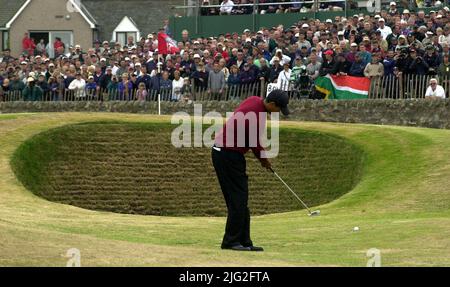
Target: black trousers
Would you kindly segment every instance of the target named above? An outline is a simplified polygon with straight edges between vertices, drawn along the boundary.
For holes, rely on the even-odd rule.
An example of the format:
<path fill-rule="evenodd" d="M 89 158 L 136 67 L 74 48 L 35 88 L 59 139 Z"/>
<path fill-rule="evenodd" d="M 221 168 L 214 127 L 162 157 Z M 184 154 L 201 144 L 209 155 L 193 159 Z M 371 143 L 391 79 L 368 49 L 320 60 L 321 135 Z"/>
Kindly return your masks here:
<path fill-rule="evenodd" d="M 253 244 L 250 238 L 250 212 L 248 206 L 248 177 L 246 173 L 246 161 L 244 155 L 238 152 L 225 150 L 218 151 L 214 149 L 212 151 L 212 160 L 221 188 L 227 207 L 228 213 L 224 237 L 222 243 L 222 248 L 226 248 L 241 244 L 244 246 L 252 246 Z"/>

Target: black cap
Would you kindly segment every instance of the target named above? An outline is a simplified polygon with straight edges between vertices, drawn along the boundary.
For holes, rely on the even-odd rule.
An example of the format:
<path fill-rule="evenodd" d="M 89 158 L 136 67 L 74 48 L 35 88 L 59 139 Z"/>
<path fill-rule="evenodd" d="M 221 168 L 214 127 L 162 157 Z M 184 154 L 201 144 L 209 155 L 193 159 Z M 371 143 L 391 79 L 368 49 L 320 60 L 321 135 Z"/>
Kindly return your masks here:
<path fill-rule="evenodd" d="M 282 113 L 286 116 L 290 114 L 288 107 L 289 102 L 289 98 L 288 93 L 282 90 L 274 90 L 266 97 L 266 101 L 269 103 L 271 102 L 275 103 L 278 107 L 280 107 Z"/>

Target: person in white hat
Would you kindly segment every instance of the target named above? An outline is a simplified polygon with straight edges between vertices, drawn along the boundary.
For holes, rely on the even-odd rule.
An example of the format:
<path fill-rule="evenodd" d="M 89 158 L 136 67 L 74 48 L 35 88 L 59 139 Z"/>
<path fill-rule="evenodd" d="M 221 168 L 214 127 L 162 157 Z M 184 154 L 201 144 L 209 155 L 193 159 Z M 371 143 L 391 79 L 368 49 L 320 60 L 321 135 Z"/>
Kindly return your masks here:
<path fill-rule="evenodd" d="M 281 65 L 280 64 L 280 59 L 278 56 L 274 56 L 270 62 L 270 63 L 269 82 L 272 83 L 278 78 L 279 73 L 283 70 L 283 66 Z"/>
<path fill-rule="evenodd" d="M 433 37 L 434 33 L 432 31 L 428 31 L 425 33 L 426 37 L 426 38 L 422 40 L 423 45 L 425 46 L 429 44 L 432 44 L 433 42 Z"/>
<path fill-rule="evenodd" d="M 397 13 L 398 15 L 398 11 L 396 6 L 396 2 L 390 2 L 388 13 L 392 16 L 396 15 Z"/>
<path fill-rule="evenodd" d="M 346 58 L 349 63 L 352 64 L 355 62 L 356 55 L 359 53 L 358 48 L 358 44 L 356 42 L 352 42 L 350 45 L 350 51 L 346 54 Z"/>
<path fill-rule="evenodd" d="M 440 85 L 438 85 L 438 80 L 434 78 L 432 78 L 429 83 L 430 83 L 427 89 L 425 94 L 425 98 L 430 99 L 445 99 L 446 97 L 444 88 Z"/>
<path fill-rule="evenodd" d="M 82 77 L 81 73 L 79 72 L 76 73 L 76 78 L 71 82 L 68 88 L 69 90 L 74 91 L 76 99 L 77 98 L 82 98 L 86 96 L 85 90 L 86 84 L 85 80 Z"/>
<path fill-rule="evenodd" d="M 29 78 L 35 78 L 35 74 L 36 76 L 35 72 L 29 72 L 27 80 L 27 82 Z"/>
<path fill-rule="evenodd" d="M 444 30 L 440 27 L 439 26 L 436 30 L 436 33 L 438 37 L 438 41 L 439 45 L 443 46 L 441 45 L 448 42 L 447 41 L 449 38 L 450 40 L 450 33 L 447 37 L 444 33 Z"/>
<path fill-rule="evenodd" d="M 88 80 L 85 87 L 86 92 L 89 97 L 95 97 L 97 92 L 97 84 L 93 75 L 89 75 L 88 78 Z"/>
<path fill-rule="evenodd" d="M 270 62 L 270 65 L 274 65 L 273 64 L 275 60 L 275 59 L 279 59 L 281 65 L 284 65 L 286 63 L 290 63 L 291 61 L 291 57 L 284 55 L 281 49 L 277 49 L 275 55 Z"/>
<path fill-rule="evenodd" d="M 347 47 L 349 42 L 349 40 L 345 39 L 345 32 L 343 31 L 338 31 L 337 34 L 339 43 L 341 44 L 343 42 L 345 43 L 345 47 Z"/>
<path fill-rule="evenodd" d="M 45 72 L 41 72 L 38 76 L 38 82 L 37 80 L 36 85 L 40 87 L 43 91 L 45 93 L 49 92 L 50 89 L 46 78 L 46 74 Z"/>
<path fill-rule="evenodd" d="M 405 35 L 400 35 L 398 38 L 398 43 L 396 47 L 395 48 L 396 51 L 400 51 L 401 49 L 408 48 L 409 46 L 408 41 Z"/>
<path fill-rule="evenodd" d="M 22 93 L 24 101 L 40 101 L 42 98 L 43 94 L 43 90 L 38 86 L 36 84 L 34 77 L 28 77 L 27 81 L 27 85 L 25 88 Z"/>
<path fill-rule="evenodd" d="M 55 67 L 54 63 L 50 63 L 48 66 L 48 69 L 46 77 L 49 78 L 53 73 L 55 69 Z"/>
<path fill-rule="evenodd" d="M 402 15 L 402 20 L 404 20 L 408 22 L 408 21 L 410 17 L 410 11 L 408 9 L 404 9 Z"/>
<path fill-rule="evenodd" d="M 283 70 L 281 71 L 280 72 L 277 79 L 277 84 L 280 89 L 287 92 L 293 89 L 291 82 L 290 84 L 290 82 L 292 71 L 290 68 L 290 63 L 285 63 L 283 66 Z"/>
<path fill-rule="evenodd" d="M 34 57 L 36 65 L 37 64 L 41 64 L 42 58 L 40 55 L 38 55 Z"/>
<path fill-rule="evenodd" d="M 198 54 L 194 54 L 193 58 L 194 64 L 193 62 L 194 67 L 198 66 L 200 62 L 202 62 L 201 56 Z"/>
<path fill-rule="evenodd" d="M 392 30 L 389 26 L 385 25 L 385 21 L 384 18 L 379 18 L 378 23 L 378 27 L 380 27 L 376 30 L 380 31 L 382 36 L 385 41 L 387 37 L 387 36 L 391 34 L 392 34 Z"/>

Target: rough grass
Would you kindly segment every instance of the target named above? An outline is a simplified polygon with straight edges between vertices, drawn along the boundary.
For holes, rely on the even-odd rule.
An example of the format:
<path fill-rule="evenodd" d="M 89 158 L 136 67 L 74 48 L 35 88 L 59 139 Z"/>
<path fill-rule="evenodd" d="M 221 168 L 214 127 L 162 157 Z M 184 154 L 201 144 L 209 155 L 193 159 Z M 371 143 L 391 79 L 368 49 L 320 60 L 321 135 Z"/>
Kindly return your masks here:
<path fill-rule="evenodd" d="M 361 180 L 354 189 L 333 202 L 316 207 L 321 209 L 323 215 L 313 218 L 306 216 L 304 210 L 285 213 L 252 217 L 252 236 L 255 243 L 265 247 L 265 253 L 238 253 L 223 251 L 219 248 L 225 222 L 224 217 L 167 217 L 132 215 L 93 211 L 47 201 L 27 190 L 17 179 L 10 166 L 11 156 L 21 144 L 35 135 L 50 129 L 76 123 L 119 119 L 128 122 L 165 122 L 169 118 L 140 115 L 66 113 L 23 116 L 0 126 L 0 233 L 0 266 L 65 266 L 67 259 L 63 256 L 69 248 L 78 248 L 81 252 L 81 262 L 83 266 L 313 266 L 365 266 L 367 261 L 366 253 L 369 248 L 380 248 L 383 266 L 450 266 L 450 131 L 401 127 L 320 123 L 283 122 L 283 128 L 316 131 L 338 135 L 351 141 L 363 149 L 366 155 Z M 360 226 L 360 232 L 351 232 L 354 226 Z"/>
<path fill-rule="evenodd" d="M 51 201 L 73 205 L 88 209 L 134 214 L 174 216 L 226 216 L 226 209 L 211 161 L 211 150 L 207 148 L 175 148 L 171 143 L 171 133 L 175 126 L 165 123 L 132 123 L 102 122 L 67 126 L 51 130 L 35 136 L 20 146 L 14 154 L 12 165 L 18 177 L 30 191 Z M 352 189 L 360 178 L 363 157 L 361 149 L 341 138 L 323 133 L 293 129 L 281 129 L 280 134 L 281 141 L 279 156 L 273 162 L 280 173 L 309 205 L 313 206 L 330 202 Z M 248 157 L 249 190 L 252 190 L 249 205 L 254 215 L 284 212 L 303 208 L 281 185 L 277 179 L 262 171 L 258 162 L 250 152 Z"/>

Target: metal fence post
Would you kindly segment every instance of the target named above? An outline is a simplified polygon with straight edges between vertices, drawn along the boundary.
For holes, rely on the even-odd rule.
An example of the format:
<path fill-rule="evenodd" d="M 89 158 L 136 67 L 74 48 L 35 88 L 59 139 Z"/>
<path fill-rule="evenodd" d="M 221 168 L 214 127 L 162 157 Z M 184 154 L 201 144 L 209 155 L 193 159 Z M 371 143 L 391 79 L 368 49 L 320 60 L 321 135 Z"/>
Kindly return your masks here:
<path fill-rule="evenodd" d="M 265 80 L 263 77 L 260 82 L 261 96 L 264 99 L 266 96 L 265 81 Z"/>
<path fill-rule="evenodd" d="M 404 91 L 405 84 L 405 80 L 403 78 L 403 73 L 401 73 L 398 77 L 400 85 L 400 91 L 401 99 L 403 99 L 405 95 L 405 89 Z"/>

